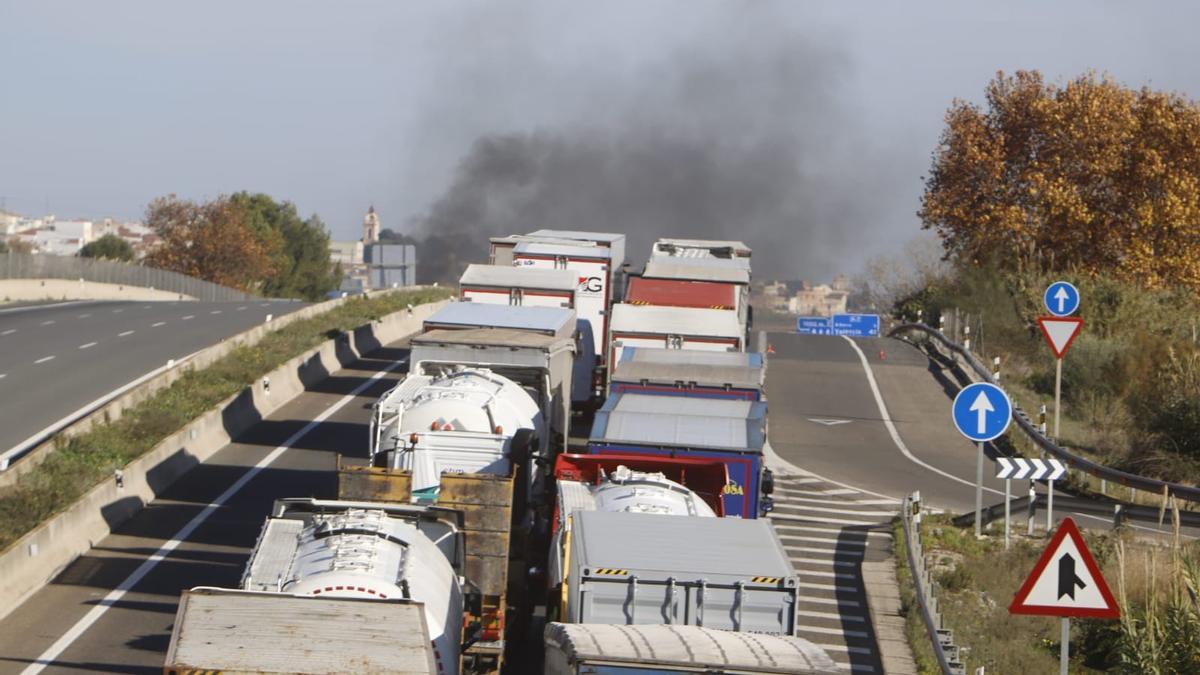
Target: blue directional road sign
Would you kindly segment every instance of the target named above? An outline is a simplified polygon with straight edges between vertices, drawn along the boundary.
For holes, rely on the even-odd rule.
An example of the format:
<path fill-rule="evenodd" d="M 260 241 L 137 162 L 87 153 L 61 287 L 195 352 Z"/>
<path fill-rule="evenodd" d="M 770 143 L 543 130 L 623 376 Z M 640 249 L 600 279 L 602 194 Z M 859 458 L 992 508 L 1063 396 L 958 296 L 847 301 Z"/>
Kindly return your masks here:
<path fill-rule="evenodd" d="M 827 317 L 799 317 L 797 320 L 797 331 L 799 334 L 812 335 L 829 335 L 833 334 L 833 327 L 831 319 Z"/>
<path fill-rule="evenodd" d="M 998 387 L 989 383 L 974 383 L 961 390 L 955 399 L 952 408 L 953 420 L 959 432 L 972 441 L 982 442 L 991 441 L 1004 433 L 1011 419 L 1012 405 L 1006 393 Z"/>
<path fill-rule="evenodd" d="M 1071 316 L 1078 308 L 1080 303 L 1080 295 L 1078 289 L 1070 283 L 1065 281 L 1057 281 L 1048 286 L 1044 294 L 1043 301 L 1049 313 L 1057 317 Z"/>
<path fill-rule="evenodd" d="M 851 337 L 878 337 L 880 332 L 880 319 L 878 315 L 864 314 L 837 314 L 832 317 L 833 334 Z"/>

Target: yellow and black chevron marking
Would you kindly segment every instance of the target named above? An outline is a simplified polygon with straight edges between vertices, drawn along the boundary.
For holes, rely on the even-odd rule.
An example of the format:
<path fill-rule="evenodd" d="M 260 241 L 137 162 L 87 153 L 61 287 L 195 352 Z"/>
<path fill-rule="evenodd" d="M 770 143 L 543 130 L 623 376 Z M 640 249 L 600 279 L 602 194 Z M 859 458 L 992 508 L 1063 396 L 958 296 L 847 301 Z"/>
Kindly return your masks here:
<path fill-rule="evenodd" d="M 221 675 L 222 671 L 216 670 L 188 669 L 171 669 L 167 672 L 171 675 Z"/>
<path fill-rule="evenodd" d="M 781 577 L 759 576 L 755 576 L 750 579 L 752 583 L 774 584 L 779 583 L 782 579 Z"/>
<path fill-rule="evenodd" d="M 616 568 L 597 568 L 591 571 L 596 575 L 616 575 L 621 576 L 628 575 L 628 570 Z"/>

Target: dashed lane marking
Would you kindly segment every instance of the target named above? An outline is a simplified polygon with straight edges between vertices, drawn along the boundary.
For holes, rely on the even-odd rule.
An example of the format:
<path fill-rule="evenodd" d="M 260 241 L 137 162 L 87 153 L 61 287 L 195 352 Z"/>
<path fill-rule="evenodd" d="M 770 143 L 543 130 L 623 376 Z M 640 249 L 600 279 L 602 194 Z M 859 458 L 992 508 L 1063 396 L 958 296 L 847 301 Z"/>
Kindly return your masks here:
<path fill-rule="evenodd" d="M 34 364 L 39 364 L 47 362 L 57 358 L 53 355 L 45 357 L 35 360 Z"/>
<path fill-rule="evenodd" d="M 158 327 L 162 326 L 166 324 L 166 322 L 162 321 L 152 324 L 151 328 L 152 327 Z"/>
<path fill-rule="evenodd" d="M 79 346 L 78 349 L 83 350 L 87 349 L 94 346 L 99 343 L 95 342 L 90 342 Z"/>
<path fill-rule="evenodd" d="M 0 379 L 7 377 L 7 374 L 5 373 L 0 373 Z"/>
<path fill-rule="evenodd" d="M 40 325 L 45 326 L 52 325 L 56 323 L 56 321 L 54 320 L 48 320 L 40 323 Z"/>
<path fill-rule="evenodd" d="M 121 599 L 174 550 L 191 536 L 205 521 L 290 448 L 385 375 L 407 363 L 407 359 L 399 359 L 370 376 L 367 380 L 322 412 L 264 457 L 204 508 L 142 563 L 115 588 L 96 603 L 87 613 L 22 671 L 22 675 L 35 675 L 54 663 L 57 658 L 104 615 L 110 608 L 120 603 Z"/>
<path fill-rule="evenodd" d="M 187 321 L 185 320 L 190 320 L 194 318 L 194 315 L 187 315 L 182 317 L 182 320 Z"/>
<path fill-rule="evenodd" d="M 0 332 L 0 335 L 9 335 L 16 332 L 16 329 L 9 329 L 2 332 Z"/>
<path fill-rule="evenodd" d="M 77 318 L 88 318 L 92 316 L 90 313 L 85 313 L 77 316 L 79 317 Z"/>
<path fill-rule="evenodd" d="M 213 310 L 209 313 L 214 315 L 223 313 L 222 312 L 222 310 Z"/>
<path fill-rule="evenodd" d="M 237 311 L 242 311 L 248 308 L 245 306 L 239 306 L 237 309 Z"/>
<path fill-rule="evenodd" d="M 130 330 L 118 334 L 118 337 L 124 337 L 132 334 L 136 331 L 132 330 Z"/>

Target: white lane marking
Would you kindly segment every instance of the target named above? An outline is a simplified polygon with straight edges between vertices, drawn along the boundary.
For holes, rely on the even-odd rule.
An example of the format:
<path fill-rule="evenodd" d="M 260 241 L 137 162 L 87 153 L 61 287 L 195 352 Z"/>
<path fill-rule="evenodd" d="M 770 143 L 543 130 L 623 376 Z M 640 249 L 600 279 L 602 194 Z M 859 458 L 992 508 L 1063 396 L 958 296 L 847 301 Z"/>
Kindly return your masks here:
<path fill-rule="evenodd" d="M 842 535 L 844 537 L 854 537 L 855 541 L 860 537 L 867 536 L 873 536 L 891 538 L 891 532 L 871 531 L 858 531 L 835 528 L 820 527 L 798 524 L 787 522 L 773 522 L 773 526 L 778 530 L 795 530 L 826 533 Z M 873 523 L 878 525 L 881 523 Z"/>
<path fill-rule="evenodd" d="M 124 311 L 124 309 L 122 308 L 120 309 L 116 309 L 112 310 L 112 313 L 120 313 Z"/>
<path fill-rule="evenodd" d="M 239 306 L 237 309 L 237 311 L 242 311 L 248 308 L 245 306 Z"/>
<path fill-rule="evenodd" d="M 796 610 L 797 615 L 821 619 L 836 620 L 845 620 L 857 622 L 865 622 L 865 616 L 849 613 L 839 613 L 823 612 L 812 610 Z"/>
<path fill-rule="evenodd" d="M 828 565 L 844 567 L 856 567 L 859 563 L 848 561 L 844 561 L 825 559 L 799 557 L 789 558 L 793 564 Z"/>
<path fill-rule="evenodd" d="M 2 332 L 0 332 L 0 335 L 9 335 L 16 332 L 16 329 L 9 329 Z"/>
<path fill-rule="evenodd" d="M 817 646 L 827 650 L 841 651 L 851 653 L 869 655 L 873 653 L 869 648 L 857 647 L 850 647 L 843 645 L 815 644 Z M 807 630 L 803 628 L 799 630 Z"/>
<path fill-rule="evenodd" d="M 868 633 L 862 631 L 846 630 L 838 628 L 828 628 L 813 626 L 805 626 L 799 629 L 804 632 L 809 632 L 832 635 L 840 635 L 852 638 L 865 638 L 869 637 Z"/>
<path fill-rule="evenodd" d="M 854 525 L 863 526 L 878 525 L 883 524 L 879 521 L 869 521 L 846 519 L 832 518 L 824 516 L 806 516 L 787 514 L 782 514 L 777 511 L 773 511 L 770 516 L 772 520 L 777 520 L 828 523 L 842 525 Z"/>
<path fill-rule="evenodd" d="M 166 324 L 166 322 L 160 321 L 160 322 L 153 323 L 151 327 L 158 327 L 162 326 Z"/>
<path fill-rule="evenodd" d="M 92 316 L 90 313 L 86 313 L 79 315 L 78 318 L 88 318 Z"/>
<path fill-rule="evenodd" d="M 147 306 L 142 306 L 142 309 L 149 309 L 152 307 L 149 305 L 145 305 Z"/>
<path fill-rule="evenodd" d="M 810 477 L 859 493 L 900 502 L 900 498 L 849 485 L 845 483 L 826 477 L 798 466 L 785 459 L 774 451 L 769 440 L 764 445 L 764 451 L 768 464 L 772 464 L 777 467 L 781 466 L 791 474 L 780 472 L 780 478 L 793 478 L 797 476 Z"/>
<path fill-rule="evenodd" d="M 49 304 L 37 305 L 0 309 L 0 314 L 15 313 L 67 306 L 81 304 L 91 301 L 69 301 L 67 302 L 62 302 Z"/>
<path fill-rule="evenodd" d="M 132 334 L 136 331 L 132 330 L 130 330 L 118 334 L 118 337 L 124 337 Z"/>
<path fill-rule="evenodd" d="M 840 606 L 844 606 L 848 608 L 860 608 L 861 604 L 855 601 L 840 599 L 836 599 L 809 597 L 805 596 L 800 599 L 799 603 L 807 603 L 822 604 Z"/>
<path fill-rule="evenodd" d="M 47 362 L 57 358 L 53 355 L 45 357 L 35 360 L 34 364 L 39 364 Z"/>
<path fill-rule="evenodd" d="M 970 487 L 975 487 L 974 481 L 964 479 L 933 466 L 916 457 L 906 446 L 900 436 L 891 418 L 878 386 L 872 369 L 865 355 L 856 343 L 848 337 L 842 336 L 850 345 L 857 354 L 862 365 L 882 420 L 893 442 L 903 455 L 915 464 L 944 477 Z M 984 486 L 983 490 L 998 495 L 1003 495 L 1000 491 Z"/>
<path fill-rule="evenodd" d="M 851 671 L 876 672 L 873 666 L 866 664 L 849 664 L 849 668 Z"/>
<path fill-rule="evenodd" d="M 287 439 L 245 473 L 233 484 L 206 506 L 169 540 L 161 546 L 123 581 L 102 599 L 55 642 L 22 671 L 22 675 L 35 675 L 54 663 L 55 659 L 105 614 L 109 608 L 116 604 L 165 558 L 182 543 L 216 511 L 297 442 L 385 375 L 408 362 L 406 358 L 390 364 L 319 414 L 310 422 Z"/>
<path fill-rule="evenodd" d="M 90 342 L 79 346 L 78 349 L 83 350 L 87 349 L 99 343 L 96 342 Z"/>
<path fill-rule="evenodd" d="M 785 542 L 784 546 L 786 550 L 813 554 L 822 554 L 831 556 L 852 557 L 862 557 L 868 544 L 864 541 L 859 542 L 851 541 L 844 542 L 835 539 L 811 537 L 791 536 L 780 535 L 780 539 L 786 539 L 812 543 L 834 544 L 833 548 L 819 548 L 810 546 L 791 545 Z M 864 550 L 856 551 L 845 550 L 846 546 L 855 547 Z"/>
<path fill-rule="evenodd" d="M 56 321 L 54 320 L 48 320 L 40 323 L 40 325 L 45 326 L 52 325 L 56 323 Z"/>
<path fill-rule="evenodd" d="M 221 314 L 222 312 L 222 310 L 214 310 L 209 313 L 211 314 Z"/>
<path fill-rule="evenodd" d="M 0 373 L 0 379 L 7 377 L 7 374 L 5 373 Z"/>
<path fill-rule="evenodd" d="M 807 570 L 801 569 L 794 572 L 799 576 L 806 576 L 839 579 L 853 581 L 857 580 L 858 576 L 853 574 L 849 574 L 834 572 Z"/>
<path fill-rule="evenodd" d="M 806 588 L 823 591 L 858 594 L 861 589 L 855 587 L 832 585 L 821 583 L 816 583 L 797 581 L 796 586 L 800 588 Z M 805 598 L 806 600 L 811 598 Z"/>
<path fill-rule="evenodd" d="M 182 317 L 182 320 L 187 321 L 185 320 L 190 320 L 194 318 L 194 315 L 187 315 Z"/>
<path fill-rule="evenodd" d="M 824 499 L 789 495 L 786 499 L 786 503 L 796 502 L 800 502 L 816 504 L 836 505 L 855 506 L 869 506 L 898 505 L 898 503 L 892 500 L 854 500 Z M 817 493 L 811 493 L 797 492 L 793 494 L 819 494 Z M 896 512 L 888 512 L 894 515 Z M 778 487 L 776 491 L 781 491 Z"/>
<path fill-rule="evenodd" d="M 808 477 L 781 476 L 776 479 L 777 483 L 782 484 L 792 483 L 801 484 L 821 483 L 820 479 Z"/>

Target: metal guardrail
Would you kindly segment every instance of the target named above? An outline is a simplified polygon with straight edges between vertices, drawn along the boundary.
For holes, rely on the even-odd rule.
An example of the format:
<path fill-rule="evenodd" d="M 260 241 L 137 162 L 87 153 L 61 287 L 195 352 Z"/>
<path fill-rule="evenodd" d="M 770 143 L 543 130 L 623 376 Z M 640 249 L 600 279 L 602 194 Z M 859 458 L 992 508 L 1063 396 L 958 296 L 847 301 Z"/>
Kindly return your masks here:
<path fill-rule="evenodd" d="M 915 589 L 916 601 L 942 675 L 965 675 L 965 666 L 961 660 L 960 647 L 954 644 L 952 631 L 945 627 L 942 615 L 937 608 L 937 598 L 934 592 L 934 582 L 925 564 L 925 558 L 919 532 L 921 517 L 919 492 L 905 497 L 902 506 L 901 518 L 904 530 L 908 563 Z"/>
<path fill-rule="evenodd" d="M 1179 499 L 1200 503 L 1200 488 L 1146 477 L 1111 468 L 1072 453 L 1042 434 L 1024 412 L 1014 405 L 1013 410 L 1013 421 L 1039 448 L 1074 468 L 1104 480 L 1114 482 L 1132 488 L 1158 494 L 1166 493 Z M 948 338 L 938 330 L 923 323 L 907 323 L 896 326 L 888 334 L 890 338 L 907 331 L 919 331 L 928 335 L 967 363 L 982 380 L 999 386 L 989 369 L 970 352 Z"/>
<path fill-rule="evenodd" d="M 58 279 L 150 288 L 184 295 L 203 301 L 246 301 L 255 297 L 247 293 L 175 272 L 134 264 L 101 259 L 42 254 L 36 255 L 15 253 L 11 250 L 5 254 L 0 254 L 0 279 Z"/>

